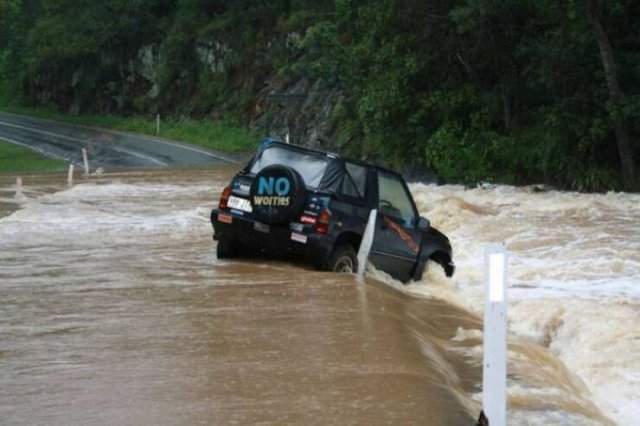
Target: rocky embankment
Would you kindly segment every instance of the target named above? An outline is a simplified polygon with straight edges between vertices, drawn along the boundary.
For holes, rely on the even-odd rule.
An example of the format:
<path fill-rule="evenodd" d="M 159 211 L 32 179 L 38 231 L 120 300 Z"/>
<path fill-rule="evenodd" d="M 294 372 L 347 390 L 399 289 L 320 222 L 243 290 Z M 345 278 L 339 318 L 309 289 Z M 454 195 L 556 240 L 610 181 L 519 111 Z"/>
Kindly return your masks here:
<path fill-rule="evenodd" d="M 306 146 L 328 150 L 339 150 L 336 140 L 337 128 L 333 112 L 343 96 L 336 88 L 329 88 L 319 80 L 302 77 L 284 77 L 271 68 L 261 73 L 229 71 L 229 57 L 238 54 L 219 43 L 202 43 L 196 50 L 196 62 L 193 66 L 207 82 L 201 84 L 215 86 L 225 82 L 212 96 L 220 99 L 214 103 L 210 100 L 200 87 L 188 87 L 186 73 L 184 79 L 185 92 L 176 93 L 175 89 L 163 88 L 161 49 L 155 45 L 144 46 L 124 64 L 108 54 L 100 55 L 101 69 L 115 68 L 115 72 L 104 75 L 97 79 L 80 66 L 62 78 L 67 79 L 66 90 L 59 90 L 61 84 L 44 81 L 35 82 L 29 91 L 37 104 L 53 104 L 70 113 L 135 114 L 186 116 L 215 120 L 232 116 L 239 119 L 258 133 L 278 136 Z M 96 86 L 87 91 L 88 82 Z M 180 77 L 175 86 L 181 87 Z M 87 93 L 95 94 L 87 98 Z"/>

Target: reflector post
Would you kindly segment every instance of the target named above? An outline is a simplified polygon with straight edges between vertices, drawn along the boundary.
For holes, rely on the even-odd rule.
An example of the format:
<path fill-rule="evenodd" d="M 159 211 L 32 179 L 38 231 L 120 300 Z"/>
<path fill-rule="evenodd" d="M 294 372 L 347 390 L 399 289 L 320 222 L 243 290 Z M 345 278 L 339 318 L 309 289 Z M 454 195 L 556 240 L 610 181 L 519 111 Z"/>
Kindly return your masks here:
<path fill-rule="evenodd" d="M 508 255 L 503 246 L 493 245 L 486 248 L 485 255 L 485 289 L 486 297 L 484 313 L 483 336 L 483 411 L 491 426 L 506 426 L 506 389 L 507 367 L 507 269 Z"/>
<path fill-rule="evenodd" d="M 369 256 L 373 242 L 377 217 L 377 209 L 372 209 L 370 212 L 369 217 L 357 256 L 358 264 L 358 276 L 362 279 L 365 271 L 367 260 Z"/>
<path fill-rule="evenodd" d="M 490 302 L 500 302 L 504 301 L 505 295 L 505 268 L 506 254 L 503 252 L 495 252 L 489 254 L 489 298 Z"/>

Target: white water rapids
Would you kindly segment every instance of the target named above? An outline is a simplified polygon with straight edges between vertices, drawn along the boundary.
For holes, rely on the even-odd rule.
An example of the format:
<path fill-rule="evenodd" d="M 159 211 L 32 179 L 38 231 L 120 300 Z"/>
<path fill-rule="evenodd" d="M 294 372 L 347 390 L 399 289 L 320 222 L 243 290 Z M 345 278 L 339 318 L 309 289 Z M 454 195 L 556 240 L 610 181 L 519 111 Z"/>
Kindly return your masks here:
<path fill-rule="evenodd" d="M 401 290 L 441 298 L 480 314 L 484 306 L 483 251 L 488 243 L 503 243 L 511 254 L 509 268 L 509 326 L 513 342 L 533 342 L 549 349 L 584 383 L 583 397 L 592 400 L 603 414 L 620 425 L 635 425 L 640 417 L 640 195 L 623 193 L 583 194 L 556 191 L 537 193 L 528 188 L 501 186 L 471 189 L 461 187 L 412 184 L 411 188 L 421 213 L 451 238 L 457 270 L 453 279 L 447 279 L 438 267 L 433 266 L 423 280 L 404 287 L 382 277 Z M 520 389 L 513 383 L 509 390 L 512 397 L 517 399 Z M 556 390 L 547 388 L 541 393 L 552 399 Z"/>

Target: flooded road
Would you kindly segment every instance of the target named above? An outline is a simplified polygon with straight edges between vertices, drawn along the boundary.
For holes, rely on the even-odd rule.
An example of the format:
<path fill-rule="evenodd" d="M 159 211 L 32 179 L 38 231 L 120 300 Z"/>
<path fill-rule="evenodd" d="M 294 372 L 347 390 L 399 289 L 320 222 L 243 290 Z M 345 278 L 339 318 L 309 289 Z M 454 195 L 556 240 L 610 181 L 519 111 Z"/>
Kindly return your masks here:
<path fill-rule="evenodd" d="M 25 176 L 23 193 L 16 196 L 13 176 L 0 176 L 0 419 L 7 424 L 406 424 L 472 425 L 480 409 L 482 247 L 486 242 L 505 241 L 513 253 L 510 361 L 510 424 L 632 424 L 640 389 L 638 283 L 640 240 L 637 218 L 640 199 L 625 195 L 603 195 L 616 201 L 613 207 L 596 197 L 571 194 L 529 194 L 525 190 L 502 187 L 469 191 L 454 187 L 412 186 L 421 211 L 451 236 L 459 272 L 451 281 L 433 267 L 422 282 L 403 287 L 375 270 L 364 281 L 277 262 L 216 260 L 208 214 L 234 169 L 226 167 L 213 170 L 124 172 L 86 180 L 68 189 L 62 175 Z M 605 247 L 599 239 L 610 238 Z"/>

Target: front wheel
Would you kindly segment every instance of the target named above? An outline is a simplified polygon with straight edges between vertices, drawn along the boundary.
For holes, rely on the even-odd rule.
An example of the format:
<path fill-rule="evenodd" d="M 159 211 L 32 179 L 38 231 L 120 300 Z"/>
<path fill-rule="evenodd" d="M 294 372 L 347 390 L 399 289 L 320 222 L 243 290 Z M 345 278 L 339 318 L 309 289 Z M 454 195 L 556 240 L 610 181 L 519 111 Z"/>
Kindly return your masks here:
<path fill-rule="evenodd" d="M 327 269 L 334 272 L 343 273 L 355 273 L 358 267 L 357 256 L 355 251 L 351 245 L 344 245 L 335 249 L 327 264 Z"/>

